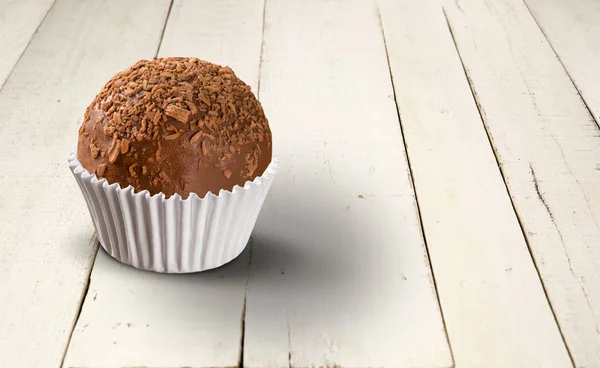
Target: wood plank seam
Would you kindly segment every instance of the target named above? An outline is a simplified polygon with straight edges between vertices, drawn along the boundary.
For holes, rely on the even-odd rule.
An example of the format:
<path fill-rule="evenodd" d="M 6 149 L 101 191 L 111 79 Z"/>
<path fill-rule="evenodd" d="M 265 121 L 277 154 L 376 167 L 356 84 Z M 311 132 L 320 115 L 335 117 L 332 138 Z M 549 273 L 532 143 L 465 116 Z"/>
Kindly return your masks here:
<path fill-rule="evenodd" d="M 248 279 L 249 249 L 238 259 L 222 269 L 200 274 L 172 276 L 143 274 L 115 262 L 104 253 L 99 253 L 92 275 L 90 294 L 103 293 L 94 304 L 91 296 L 86 301 L 65 361 L 65 366 L 85 367 L 98 366 L 120 367 L 124 366 L 191 367 L 236 367 L 240 365 L 242 322 L 246 283 Z M 152 22 L 154 32 L 146 58 L 154 58 L 159 47 L 158 57 L 180 56 L 197 57 L 234 68 L 237 75 L 248 83 L 256 94 L 262 24 L 263 0 L 248 2 L 237 0 L 219 1 L 161 1 L 161 15 Z M 168 307 L 172 317 L 160 317 L 161 293 L 172 295 L 165 305 L 179 299 L 180 303 Z M 144 298 L 155 301 L 156 309 L 139 313 L 132 305 L 148 303 Z M 111 283 L 123 277 L 130 278 L 128 284 L 115 287 Z M 256 263 L 256 249 L 253 249 L 253 263 Z M 176 334 L 178 341 L 170 338 L 169 334 Z M 90 349 L 101 350 L 90 356 Z M 168 13 L 168 19 L 164 30 L 165 19 Z M 114 276 L 118 272 L 122 272 L 122 276 Z"/>
<path fill-rule="evenodd" d="M 259 57 L 259 68 L 258 72 L 257 93 L 257 99 L 260 101 L 261 76 L 263 60 L 264 43 L 264 39 L 266 22 L 266 12 L 267 0 L 264 0 L 263 5 L 263 14 L 262 12 L 263 21 L 261 33 L 261 47 Z"/>
<path fill-rule="evenodd" d="M 288 368 L 292 368 L 292 345 L 291 328 L 289 320 L 289 312 L 286 311 L 287 332 L 288 332 L 287 336 L 288 342 Z"/>
<path fill-rule="evenodd" d="M 244 350 L 245 328 L 246 309 L 247 305 L 247 295 L 248 277 L 246 281 L 245 291 L 241 321 L 241 328 L 240 349 L 238 361 L 238 366 L 239 368 L 243 368 Z M 250 253 L 251 255 L 251 250 Z"/>
<path fill-rule="evenodd" d="M 248 262 L 247 274 L 244 293 L 244 299 L 242 312 L 241 319 L 241 330 L 240 349 L 238 365 L 239 368 L 244 368 L 244 352 L 245 330 L 245 323 L 247 307 L 247 295 L 248 287 L 250 276 L 250 267 L 252 263 L 252 259 L 253 241 L 252 237 L 251 237 L 248 244 L 249 251 Z"/>
<path fill-rule="evenodd" d="M 251 236 L 248 244 L 249 250 L 247 275 L 244 293 L 244 297 L 243 308 L 241 318 L 241 330 L 240 353 L 238 365 L 239 368 L 244 368 L 244 352 L 246 321 L 247 303 L 248 287 L 250 279 L 250 273 L 252 262 L 253 240 Z M 264 41 L 266 17 L 266 10 L 267 0 L 263 0 L 263 4 L 262 19 L 261 42 L 259 55 L 258 74 L 257 89 L 256 98 L 260 101 L 261 76 L 263 61 Z M 289 354 L 288 366 L 291 368 L 291 351 Z"/>
<path fill-rule="evenodd" d="M 95 230 L 91 237 L 89 242 L 89 246 L 96 248 L 92 262 L 88 273 L 86 277 L 86 283 L 82 291 L 82 296 L 79 302 L 77 313 L 75 317 L 71 326 L 71 330 L 61 359 L 60 366 L 62 368 L 71 342 L 72 337 L 82 312 L 83 306 L 86 300 L 91 282 L 91 274 L 97 257 L 99 246 L 98 248 L 99 242 L 97 237 Z"/>
<path fill-rule="evenodd" d="M 595 117 L 577 85 L 555 49 L 546 33 L 540 24 L 526 1 L 522 0 L 525 6 L 546 40 L 552 51 L 556 57 L 576 91 L 579 97 L 586 109 L 589 115 L 595 123 L 600 130 L 600 124 L 597 118 Z M 573 275 L 577 280 L 591 309 L 593 309 L 589 296 L 585 289 L 585 287 L 581 280 L 574 272 L 571 265 L 571 260 L 566 248 L 565 249 L 565 254 L 569 262 L 569 267 Z M 567 168 L 580 188 L 581 188 L 593 220 L 598 226 L 598 222 L 590 208 L 590 202 L 578 179 L 576 179 L 568 165 Z M 550 216 L 562 241 L 563 247 L 565 246 L 562 234 L 558 228 L 553 215 L 543 199 L 542 200 L 547 209 Z M 557 141 L 557 145 L 561 151 L 561 155 L 565 158 L 561 147 Z M 530 163 L 532 174 L 535 180 L 535 175 Z M 540 195 L 538 188 L 537 181 L 536 182 L 536 189 Z M 541 194 L 539 199 L 542 199 Z"/>
<path fill-rule="evenodd" d="M 567 76 L 573 85 L 579 97 L 598 128 L 600 129 L 600 124 L 599 120 L 595 117 L 590 108 L 587 102 L 584 98 L 579 87 L 577 85 L 557 52 L 556 51 L 549 38 L 532 11 L 528 4 L 526 0 L 522 0 L 525 6 L 534 20 L 537 26 L 540 30 L 551 49 L 554 54 L 559 62 L 561 66 L 564 70 Z"/>
<path fill-rule="evenodd" d="M 18 65 L 33 39 L 38 32 L 40 27 L 44 22 L 47 16 L 56 3 L 56 0 L 52 2 L 52 4 L 48 9 L 37 26 L 35 30 L 31 36 L 29 40 L 23 49 L 18 58 L 12 67 L 5 80 L 4 81 L 0 80 L 0 91 L 8 81 L 16 67 Z"/>
<path fill-rule="evenodd" d="M 163 26 L 156 51 L 155 56 L 155 58 L 157 58 L 160 51 L 160 50 L 168 23 L 171 12 L 173 6 L 174 0 L 170 0 L 169 7 L 167 11 L 167 13 Z"/>
<path fill-rule="evenodd" d="M 86 278 L 86 283 L 85 287 L 82 291 L 82 297 L 79 302 L 77 314 L 71 327 L 71 330 L 61 360 L 60 367 L 63 367 L 66 356 L 69 349 L 72 337 L 82 312 L 82 310 L 86 300 L 91 282 L 91 274 L 94 268 L 99 248 L 99 243 L 95 230 L 88 245 L 97 247 L 96 249 L 92 263 Z M 169 6 L 159 41 L 156 51 L 155 56 L 158 55 L 165 31 L 174 0 L 170 0 Z M 45 18 L 49 11 L 48 11 L 44 17 Z M 37 28 L 35 33 L 37 33 Z M 54 3 L 50 8 L 51 9 Z"/>
<path fill-rule="evenodd" d="M 254 245 L 246 324 L 245 367 L 289 367 L 291 342 L 291 365 L 296 367 L 315 366 L 408 366 L 451 367 L 452 363 L 429 265 L 405 158 L 397 161 L 398 157 L 405 155 L 383 42 L 380 24 L 373 1 L 290 2 L 274 0 L 267 2 L 260 99 L 272 107 L 273 132 L 292 144 L 282 147 L 289 169 L 283 171 L 280 185 L 296 186 L 290 196 L 276 188 L 257 229 Z M 364 120 L 378 122 L 368 138 L 356 130 Z M 343 232 L 334 229 L 352 222 L 367 224 L 361 232 L 358 224 Z M 351 78 L 372 62 L 376 65 L 351 83 Z M 297 59 L 297 52 L 313 52 L 315 57 Z M 421 323 L 411 324 L 408 318 L 429 317 Z M 349 160 L 355 163 L 356 171 L 344 169 Z M 398 323 L 404 328 L 399 331 L 390 330 L 389 325 Z M 386 182 L 384 175 L 395 179 L 401 186 Z M 435 344 L 414 343 L 415 339 L 432 340 Z M 361 160 L 372 164 L 371 168 L 356 163 Z M 382 287 L 369 287 L 368 281 L 375 282 Z M 414 296 L 421 296 L 426 303 L 420 304 Z M 317 200 L 304 201 L 315 193 Z M 399 314 L 398 307 L 412 312 Z M 313 186 L 325 189 L 314 192 Z M 322 103 L 330 97 L 332 104 Z M 298 135 L 293 131 L 300 123 Z M 360 93 L 363 86 L 369 93 Z M 404 225 L 404 231 L 394 231 Z"/>
<path fill-rule="evenodd" d="M 427 260 L 431 273 L 439 309 L 441 316 L 447 343 L 449 347 L 452 363 L 451 368 L 456 366 L 451 342 L 449 338 L 448 332 L 444 315 L 441 305 L 436 278 L 435 273 L 431 261 L 427 238 L 423 227 L 423 223 L 419 203 L 418 195 L 415 189 L 414 177 L 411 164 L 410 156 L 407 143 L 402 125 L 402 119 L 396 95 L 396 87 L 394 82 L 392 69 L 391 67 L 387 43 L 385 32 L 382 21 L 381 13 L 378 1 L 376 1 L 376 8 L 384 46 L 388 68 L 393 94 L 394 103 L 395 105 L 402 138 L 406 153 L 406 159 L 408 168 L 409 182 L 413 190 L 418 221 L 425 246 L 427 256 Z"/>
<path fill-rule="evenodd" d="M 479 113 L 481 120 L 498 167 L 507 193 L 520 228 L 529 253 L 542 287 L 545 296 L 566 349 L 573 367 L 575 367 L 575 362 L 572 354 L 552 304 L 550 301 L 546 287 L 542 279 L 537 262 L 534 256 L 523 226 L 522 220 L 516 209 L 515 204 L 509 190 L 499 157 L 492 137 L 486 123 L 485 112 L 480 103 L 471 78 L 464 62 L 457 43 L 451 23 L 443 6 L 442 10 L 459 59 L 461 64 L 475 103 Z M 541 194 L 540 199 L 545 206 L 549 210 Z M 537 179 L 534 183 L 535 187 L 539 194 Z"/>
<path fill-rule="evenodd" d="M 585 287 L 581 279 L 581 276 L 578 276 L 574 271 L 571 258 L 566 247 L 564 238 L 561 230 L 556 222 L 555 217 L 547 203 L 539 187 L 539 183 L 532 165 L 531 162 L 529 165 L 536 192 L 540 200 L 545 207 L 550 218 L 558 234 L 562 244 L 570 271 L 573 276 L 577 281 L 583 293 L 587 303 L 590 309 L 593 310 L 593 306 Z"/>

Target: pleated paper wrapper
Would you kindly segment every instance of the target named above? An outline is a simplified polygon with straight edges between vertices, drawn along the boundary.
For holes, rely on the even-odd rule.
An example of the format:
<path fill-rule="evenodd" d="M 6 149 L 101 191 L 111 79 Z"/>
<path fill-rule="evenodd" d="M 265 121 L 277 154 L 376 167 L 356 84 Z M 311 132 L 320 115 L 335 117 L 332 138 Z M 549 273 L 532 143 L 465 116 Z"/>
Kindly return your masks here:
<path fill-rule="evenodd" d="M 113 257 L 123 263 L 141 269 L 164 273 L 185 273 L 202 271 L 218 267 L 236 258 L 244 249 L 249 239 L 264 201 L 271 186 L 278 167 L 275 157 L 263 174 L 241 187 L 236 185 L 232 191 L 221 190 L 218 195 L 209 192 L 203 199 L 192 193 L 186 200 L 176 194 L 166 199 L 162 193 L 151 196 L 148 191 L 134 192 L 133 187 L 121 188 L 117 183 L 109 184 L 106 179 L 99 179 L 82 167 L 74 153 L 68 159 L 70 169 L 75 177 L 84 196 L 101 245 Z"/>

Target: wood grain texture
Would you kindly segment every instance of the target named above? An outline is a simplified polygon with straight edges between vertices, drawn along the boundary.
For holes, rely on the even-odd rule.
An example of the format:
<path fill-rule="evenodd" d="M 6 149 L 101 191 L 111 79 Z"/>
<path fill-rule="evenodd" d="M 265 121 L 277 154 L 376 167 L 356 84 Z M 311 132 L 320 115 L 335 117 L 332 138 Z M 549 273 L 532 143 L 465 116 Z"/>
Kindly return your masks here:
<path fill-rule="evenodd" d="M 255 229 L 245 324 L 244 367 L 309 367 L 313 366 L 374 367 L 448 367 L 452 364 L 422 236 L 401 135 L 377 12 L 373 3 L 362 1 L 302 1 L 268 0 L 267 5 L 260 95 L 273 131 L 275 153 L 281 158 L 282 167 Z"/>
<path fill-rule="evenodd" d="M 597 81 L 600 77 L 598 66 L 600 62 L 600 50 L 598 44 L 600 37 L 600 2 L 589 0 L 573 0 L 569 1 L 559 0 L 528 0 L 525 1 L 551 45 L 569 74 L 593 115 L 597 124 L 600 120 L 600 85 Z"/>
<path fill-rule="evenodd" d="M 248 271 L 248 252 L 244 253 L 231 263 L 218 269 L 195 274 L 177 275 L 166 275 L 137 270 L 119 263 L 108 255 L 104 250 L 100 249 L 91 277 L 90 287 L 66 357 L 64 367 L 196 367 L 237 367 L 240 355 L 242 327 L 241 322 L 244 300 L 244 294 Z"/>
<path fill-rule="evenodd" d="M 121 367 L 138 366 L 161 367 L 229 367 L 238 365 L 241 353 L 243 313 L 249 261 L 249 248 L 230 264 L 217 270 L 189 275 L 161 275 L 144 272 L 119 264 L 101 250 L 92 273 L 89 292 L 71 342 L 65 367 Z M 186 0 L 174 1 L 158 56 L 193 56 L 232 66 L 238 75 L 251 85 L 253 91 L 257 90 L 262 35 L 263 1 L 205 1 Z"/>
<path fill-rule="evenodd" d="M 479 101 L 486 125 L 495 147 L 510 192 L 556 315 L 577 367 L 600 367 L 600 248 L 600 130 L 590 115 L 573 85 L 524 4 L 517 0 L 505 0 L 486 3 L 468 0 L 459 0 L 460 10 L 453 1 L 448 1 L 447 12 L 459 50 Z"/>
<path fill-rule="evenodd" d="M 258 84 L 262 38 L 263 17 L 265 0 L 216 0 L 186 1 L 176 0 L 173 4 L 169 20 L 160 49 L 160 56 L 194 56 L 215 63 L 229 66 L 233 69 L 237 76 L 251 86 L 256 93 Z"/>
<path fill-rule="evenodd" d="M 54 2 L 54 0 L 0 0 L 0 90 L 5 82 L 46 14 Z"/>
<path fill-rule="evenodd" d="M 399 109 L 429 252 L 438 287 L 439 297 L 457 367 L 569 367 L 571 362 L 547 300 L 499 170 L 441 8 L 438 1 L 403 1 L 379 0 Z M 482 35 L 491 21 L 480 14 L 472 18 L 470 24 L 482 25 L 477 32 L 467 31 L 468 24 L 461 24 L 461 32 Z M 492 39 L 478 45 L 480 50 L 498 47 Z M 505 63 L 505 59 L 484 58 L 482 52 L 482 59 Z M 503 99 L 509 92 L 495 94 L 495 99 Z M 506 49 L 500 56 L 507 57 L 511 53 Z"/>
<path fill-rule="evenodd" d="M 106 1 L 101 3 L 58 0 L 49 12 L 0 94 L 0 216 L 0 340 L 2 365 L 9 367 L 56 367 L 60 365 L 74 324 L 96 250 L 96 243 L 89 244 L 93 229 L 85 203 L 74 180 L 67 167 L 67 154 L 75 150 L 78 125 L 85 109 L 108 77 L 143 56 L 151 56 L 160 37 L 161 23 L 168 8 L 167 1 Z"/>

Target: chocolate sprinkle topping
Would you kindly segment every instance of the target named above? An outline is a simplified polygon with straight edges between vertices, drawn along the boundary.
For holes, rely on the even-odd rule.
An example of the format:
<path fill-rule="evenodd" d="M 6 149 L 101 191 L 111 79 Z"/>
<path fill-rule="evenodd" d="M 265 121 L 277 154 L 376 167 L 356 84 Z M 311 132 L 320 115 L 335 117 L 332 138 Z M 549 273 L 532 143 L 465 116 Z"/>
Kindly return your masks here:
<path fill-rule="evenodd" d="M 231 69 L 194 58 L 162 58 L 149 61 L 143 60 L 110 79 L 88 108 L 79 134 L 78 159 L 87 170 L 107 179 L 111 183 L 118 182 L 123 188 L 131 184 L 136 191 L 148 190 L 152 194 L 163 192 L 167 197 L 176 193 L 185 198 L 193 192 L 202 197 L 209 191 L 217 194 L 221 189 L 230 190 L 236 185 L 243 186 L 245 182 L 262 174 L 270 162 L 272 150 L 270 129 L 262 108 L 249 87 L 237 77 Z"/>

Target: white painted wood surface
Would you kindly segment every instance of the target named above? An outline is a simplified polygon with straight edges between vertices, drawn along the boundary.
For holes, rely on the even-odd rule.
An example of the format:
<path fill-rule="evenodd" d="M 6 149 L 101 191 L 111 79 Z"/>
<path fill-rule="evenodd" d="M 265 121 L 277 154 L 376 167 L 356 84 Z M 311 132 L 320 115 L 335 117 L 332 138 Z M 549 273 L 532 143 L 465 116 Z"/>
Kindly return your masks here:
<path fill-rule="evenodd" d="M 268 0 L 267 4 L 260 95 L 273 131 L 275 153 L 281 158 L 282 166 L 255 230 L 245 320 L 244 367 L 251 367 L 370 367 L 451 367 L 452 361 L 445 335 L 422 237 L 402 141 L 375 3 L 360 0 L 342 1 L 304 1 Z"/>
<path fill-rule="evenodd" d="M 248 273 L 248 251 L 229 264 L 216 270 L 196 274 L 178 275 L 163 275 L 137 270 L 119 263 L 108 255 L 104 250 L 100 248 L 91 278 L 90 286 L 81 315 L 73 334 L 64 367 L 98 367 L 109 368 L 146 366 L 151 367 L 226 367 L 237 366 L 240 356 L 242 329 L 242 317 L 245 287 Z"/>
<path fill-rule="evenodd" d="M 229 66 L 233 69 L 237 76 L 251 86 L 252 90 L 256 93 L 258 85 L 262 39 L 263 17 L 265 0 L 174 0 L 171 12 L 160 50 L 160 56 L 193 56 L 219 64 Z"/>
<path fill-rule="evenodd" d="M 457 367 L 569 367 L 571 362 L 546 298 L 502 178 L 438 1 L 403 1 L 379 0 L 399 109 L 429 252 L 438 287 L 438 293 Z M 478 34 L 484 33 L 491 20 L 484 14 L 473 14 L 471 22 L 481 26 Z M 494 40 L 489 39 L 477 47 L 491 49 L 498 46 Z M 492 104 L 505 98 L 506 94 L 496 94 Z M 511 51 L 503 49 L 502 57 L 508 57 Z M 501 32 L 492 28 L 488 33 L 495 35 Z M 489 58 L 501 64 L 510 61 Z M 474 31 L 460 29 L 466 34 Z M 463 7 L 466 1 L 458 0 Z"/>
<path fill-rule="evenodd" d="M 0 360 L 5 367 L 56 367 L 60 366 L 88 279 L 97 244 L 90 241 L 93 229 L 87 209 L 66 163 L 67 154 L 75 149 L 78 125 L 85 109 L 97 92 L 114 71 L 122 69 L 142 56 L 152 56 L 160 35 L 161 25 L 168 8 L 167 1 L 126 1 L 83 2 L 72 0 L 58 0 L 49 12 L 0 94 L 0 283 Z"/>
<path fill-rule="evenodd" d="M 173 367 L 226 367 L 237 366 L 241 357 L 242 322 L 249 263 L 249 248 L 230 264 L 217 270 L 191 275 L 158 275 L 137 270 L 117 263 L 101 250 L 91 276 L 90 288 L 68 352 L 65 367 L 121 367 L 128 366 Z M 193 56 L 231 66 L 256 91 L 258 83 L 260 54 L 262 39 L 263 1 L 212 1 L 176 0 L 173 4 L 158 56 Z"/>
<path fill-rule="evenodd" d="M 600 2 L 591 0 L 527 0 L 526 3 L 558 56 L 595 117 L 596 122 L 600 121 L 600 83 L 598 83 L 600 72 L 598 66 L 600 62 Z"/>
<path fill-rule="evenodd" d="M 64 0 L 0 0 L 0 365 L 10 367 L 60 367 L 67 348 L 64 367 L 231 367 L 243 362 L 245 367 L 453 367 L 571 367 L 565 341 L 576 367 L 600 367 L 600 128 L 600 89 L 598 82 L 600 4 L 587 0 L 485 0 L 267 0 L 263 30 L 264 0 L 174 0 L 165 26 L 171 0 L 86 1 Z M 253 247 L 222 269 L 195 275 L 157 275 L 122 266 L 102 251 L 97 258 L 84 305 L 78 318 L 97 247 L 87 209 L 66 166 L 66 155 L 75 149 L 77 130 L 85 108 L 110 76 L 141 58 L 153 58 L 162 37 L 159 56 L 195 56 L 232 67 L 260 95 L 274 132 L 276 153 L 284 163 L 253 235 Z M 386 52 L 375 3 L 379 4 L 404 133 L 433 270 L 429 266 L 386 59 Z M 481 110 L 481 118 L 456 48 L 460 53 Z M 439 309 L 433 277 L 438 287 L 444 319 Z M 591 119 L 578 91 L 597 120 Z M 551 306 L 540 283 L 541 275 Z"/>
<path fill-rule="evenodd" d="M 54 0 L 0 0 L 0 90 L 23 52 L 46 14 L 54 2 Z"/>
<path fill-rule="evenodd" d="M 501 0 L 487 5 L 475 0 L 459 0 L 460 10 L 453 1 L 448 1 L 446 9 L 461 54 L 479 101 L 484 119 L 493 141 L 512 197 L 556 315 L 577 367 L 600 367 L 600 201 L 600 130 L 588 112 L 572 83 L 524 4 L 519 0 Z"/>

